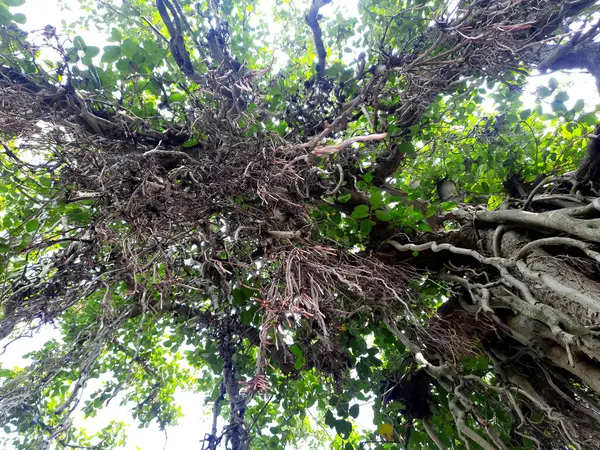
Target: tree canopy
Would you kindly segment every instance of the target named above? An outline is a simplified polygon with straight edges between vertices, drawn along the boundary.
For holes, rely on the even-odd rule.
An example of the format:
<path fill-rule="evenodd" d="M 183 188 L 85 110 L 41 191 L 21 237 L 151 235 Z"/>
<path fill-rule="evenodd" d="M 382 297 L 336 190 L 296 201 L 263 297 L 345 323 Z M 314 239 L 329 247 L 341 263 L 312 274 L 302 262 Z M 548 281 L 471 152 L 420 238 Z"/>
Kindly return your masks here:
<path fill-rule="evenodd" d="M 118 448 L 125 444 L 125 424 L 114 421 L 94 435 L 72 422 L 75 416 L 92 417 L 115 397 L 131 407 L 134 421 L 163 428 L 176 423 L 182 411 L 174 399 L 176 391 L 202 392 L 214 417 L 212 430 L 188 448 L 215 449 L 323 448 L 342 449 L 600 449 L 600 129 L 597 125 L 599 105 L 571 98 L 555 77 L 537 89 L 535 99 L 524 102 L 522 89 L 531 74 L 580 69 L 600 78 L 599 9 L 593 0 L 358 0 L 356 16 L 339 0 L 282 1 L 230 0 L 79 0 L 87 12 L 81 20 L 25 33 L 26 15 L 15 11 L 25 0 L 0 0 L 0 337 L 7 345 L 41 328 L 55 327 L 57 336 L 29 355 L 31 363 L 25 368 L 0 367 L 0 416 L 5 443 L 16 449 Z M 93 26 L 105 33 L 108 42 L 87 42 L 78 32 Z M 358 424 L 357 417 L 372 409 L 373 424 Z"/>

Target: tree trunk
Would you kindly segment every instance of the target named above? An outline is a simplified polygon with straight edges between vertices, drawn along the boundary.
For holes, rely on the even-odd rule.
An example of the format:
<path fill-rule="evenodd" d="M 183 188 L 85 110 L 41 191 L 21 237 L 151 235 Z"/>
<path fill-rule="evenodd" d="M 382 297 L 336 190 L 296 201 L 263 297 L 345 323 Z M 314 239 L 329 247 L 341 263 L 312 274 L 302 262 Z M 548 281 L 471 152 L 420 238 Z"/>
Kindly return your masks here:
<path fill-rule="evenodd" d="M 439 313 L 445 324 L 463 338 L 463 342 L 435 340 L 439 330 L 434 326 L 425 331 L 424 345 L 421 349 L 431 361 L 452 361 L 462 358 L 471 339 L 480 341 L 480 349 L 493 363 L 504 394 L 514 393 L 513 411 L 520 418 L 524 407 L 544 412 L 549 422 L 560 425 L 551 432 L 563 442 L 585 442 L 585 448 L 599 448 L 600 444 L 594 440 L 600 423 L 600 416 L 597 401 L 600 396 L 600 342 L 598 331 L 600 323 L 600 255 L 595 249 L 600 240 L 596 227 L 600 211 L 596 197 L 588 197 L 583 201 L 567 190 L 561 197 L 576 206 L 553 208 L 544 203 L 547 190 L 566 190 L 570 184 L 568 179 L 549 181 L 533 195 L 532 211 L 506 209 L 476 213 L 474 225 L 466 225 L 454 234 L 421 238 L 418 243 L 402 243 L 391 240 L 384 241 L 399 251 L 398 256 L 401 260 L 407 252 L 420 251 L 419 257 L 410 259 L 413 264 L 421 264 L 431 277 L 449 285 L 451 297 Z M 461 381 L 472 388 L 498 391 L 480 378 L 455 374 L 454 386 L 460 386 Z M 465 335 L 465 320 L 474 323 L 469 335 Z M 485 332 L 474 324 L 483 323 L 482 316 L 490 328 Z M 584 166 L 595 158 L 586 158 L 579 172 L 591 173 Z M 447 382 L 448 374 L 443 372 L 442 387 Z M 431 252 L 440 253 L 439 258 L 431 258 Z M 472 411 L 473 407 L 464 402 L 463 406 Z M 596 151 L 592 141 L 589 151 Z"/>

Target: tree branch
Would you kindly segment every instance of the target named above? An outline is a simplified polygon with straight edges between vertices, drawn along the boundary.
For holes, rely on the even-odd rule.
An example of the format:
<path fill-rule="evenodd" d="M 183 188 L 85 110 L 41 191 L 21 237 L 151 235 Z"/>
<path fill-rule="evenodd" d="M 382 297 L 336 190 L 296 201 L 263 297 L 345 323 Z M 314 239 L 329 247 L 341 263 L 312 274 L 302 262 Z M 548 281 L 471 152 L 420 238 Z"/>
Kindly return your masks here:
<path fill-rule="evenodd" d="M 313 0 L 312 5 L 307 16 L 306 15 L 305 20 L 313 32 L 318 58 L 317 73 L 319 79 L 323 78 L 325 69 L 327 53 L 325 49 L 322 37 L 322 32 L 318 20 L 319 9 L 323 6 L 330 3 L 333 0 Z"/>
<path fill-rule="evenodd" d="M 447 450 L 447 448 L 435 431 L 429 418 L 426 417 L 422 419 L 423 426 L 425 430 L 429 436 L 431 440 L 435 443 L 439 450 Z"/>
<path fill-rule="evenodd" d="M 168 30 L 171 38 L 169 44 L 172 55 L 182 72 L 196 83 L 200 83 L 201 79 L 194 69 L 190 55 L 185 45 L 182 30 L 181 21 L 175 7 L 171 4 L 169 0 L 156 0 L 156 6 L 160 15 Z M 169 14 L 169 10 L 173 17 Z"/>
<path fill-rule="evenodd" d="M 571 246 L 579 249 L 592 259 L 599 263 L 600 263 L 600 253 L 597 252 L 591 249 L 589 244 L 575 239 L 563 237 L 552 237 L 550 238 L 545 238 L 536 240 L 529 243 L 522 248 L 521 249 L 515 258 L 518 259 L 522 259 L 527 253 L 535 248 L 546 246 Z"/>
<path fill-rule="evenodd" d="M 592 204 L 577 208 L 562 210 L 550 211 L 542 213 L 533 213 L 520 210 L 505 210 L 483 211 L 476 214 L 476 219 L 489 223 L 512 225 L 519 224 L 525 226 L 549 229 L 560 231 L 588 240 L 595 242 L 600 242 L 600 219 L 585 219 L 577 217 L 580 213 L 592 208 L 597 209 L 600 205 L 600 199 L 596 199 Z"/>

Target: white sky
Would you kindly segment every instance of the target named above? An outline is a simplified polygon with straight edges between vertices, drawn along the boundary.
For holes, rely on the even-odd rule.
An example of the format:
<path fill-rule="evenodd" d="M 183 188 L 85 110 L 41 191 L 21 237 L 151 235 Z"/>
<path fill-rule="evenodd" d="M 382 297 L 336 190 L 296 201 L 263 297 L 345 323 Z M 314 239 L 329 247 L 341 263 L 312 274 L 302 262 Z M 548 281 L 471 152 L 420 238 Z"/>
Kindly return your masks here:
<path fill-rule="evenodd" d="M 168 428 L 168 440 L 165 441 L 165 434 L 155 426 L 140 430 L 133 424 L 127 429 L 128 441 L 127 450 L 139 448 L 143 450 L 175 450 L 191 448 L 200 448 L 199 440 L 210 430 L 210 406 L 204 407 L 203 395 L 188 393 L 180 393 L 175 396 L 182 407 L 184 414 L 178 426 Z M 26 0 L 26 4 L 12 12 L 23 12 L 27 18 L 27 23 L 22 27 L 27 30 L 39 30 L 50 24 L 60 29 L 61 18 L 71 23 L 81 15 L 76 0 L 67 1 L 72 7 L 72 11 L 62 11 L 57 0 Z M 591 108 L 600 102 L 592 76 L 579 74 L 555 74 L 551 75 L 532 77 L 525 89 L 524 102 L 533 105 L 535 88 L 540 85 L 547 85 L 549 76 L 553 76 L 566 85 L 571 99 L 566 103 L 570 107 L 579 97 L 586 101 L 586 108 Z M 30 339 L 22 339 L 11 345 L 5 353 L 0 356 L 0 363 L 5 367 L 24 366 L 27 362 L 22 359 L 22 355 L 41 346 L 45 342 L 56 335 L 55 331 L 48 327 Z M 130 409 L 120 406 L 116 398 L 93 419 L 82 420 L 81 416 L 76 419 L 76 425 L 82 425 L 91 433 L 97 431 L 112 420 L 123 420 L 127 425 L 132 423 Z M 85 41 L 101 47 L 106 37 L 94 30 L 83 30 L 79 33 Z M 362 407 L 358 424 L 373 429 L 371 408 Z M 348 1 L 344 5 L 344 14 L 357 14 L 356 1 L 334 0 L 334 4 Z M 274 0 L 262 0 L 264 9 Z M 309 0 L 291 0 L 306 3 Z M 0 429 L 0 438 L 3 433 Z"/>

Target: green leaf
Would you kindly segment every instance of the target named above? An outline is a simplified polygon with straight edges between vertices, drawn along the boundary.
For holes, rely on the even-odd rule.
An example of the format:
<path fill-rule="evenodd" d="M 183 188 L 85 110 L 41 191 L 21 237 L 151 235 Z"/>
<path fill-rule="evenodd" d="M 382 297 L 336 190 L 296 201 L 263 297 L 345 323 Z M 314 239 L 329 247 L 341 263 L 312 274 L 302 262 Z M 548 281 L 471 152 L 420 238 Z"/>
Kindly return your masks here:
<path fill-rule="evenodd" d="M 74 47 L 78 50 L 82 51 L 84 50 L 86 46 L 85 42 L 81 36 L 76 36 L 73 41 Z"/>
<path fill-rule="evenodd" d="M 388 212 L 384 210 L 380 209 L 379 209 L 375 211 L 375 216 L 376 214 L 377 219 L 383 222 L 387 222 L 392 220 L 392 215 Z"/>
<path fill-rule="evenodd" d="M 0 24 L 7 25 L 9 25 L 13 17 L 13 16 L 6 7 L 4 7 L 1 3 L 0 6 Z"/>
<path fill-rule="evenodd" d="M 112 28 L 111 31 L 111 35 L 107 40 L 107 41 L 112 42 L 119 42 L 122 40 L 122 36 L 121 32 L 117 29 L 116 28 Z"/>
<path fill-rule="evenodd" d="M 502 203 L 504 197 L 500 196 L 493 195 L 489 197 L 488 202 L 488 210 L 494 210 L 498 208 L 499 208 Z"/>
<path fill-rule="evenodd" d="M 335 427 L 336 431 L 342 438 L 347 439 L 350 435 L 352 431 L 352 423 L 346 420 L 342 419 L 335 421 Z"/>
<path fill-rule="evenodd" d="M 85 56 L 89 58 L 92 58 L 96 56 L 100 53 L 100 51 L 99 47 L 93 46 L 86 46 L 84 50 Z"/>
<path fill-rule="evenodd" d="M 118 60 L 121 55 L 121 47 L 119 46 L 106 46 L 102 49 L 104 50 L 103 54 L 101 58 L 101 61 L 109 64 L 114 62 Z"/>
<path fill-rule="evenodd" d="M 360 234 L 364 236 L 367 236 L 372 230 L 374 223 L 373 221 L 366 219 L 367 220 L 362 220 L 360 224 Z"/>
<path fill-rule="evenodd" d="M 473 369 L 478 371 L 483 372 L 487 371 L 489 364 L 488 360 L 483 356 L 481 356 L 476 358 L 470 357 L 465 359 L 464 362 L 467 366 Z"/>
<path fill-rule="evenodd" d="M 552 91 L 546 87 L 544 86 L 540 86 L 542 87 L 538 87 L 536 90 L 537 95 L 542 98 L 545 98 L 551 95 Z"/>
<path fill-rule="evenodd" d="M 441 210 L 444 211 L 450 211 L 456 208 L 457 207 L 457 203 L 455 202 L 443 202 L 440 206 Z"/>
<path fill-rule="evenodd" d="M 563 103 L 569 99 L 569 95 L 566 92 L 562 91 L 556 94 L 555 100 Z"/>
<path fill-rule="evenodd" d="M 2 219 L 3 226 L 5 229 L 9 229 L 13 227 L 14 219 L 14 218 L 11 213 L 7 213 Z"/>
<path fill-rule="evenodd" d="M 505 128 L 501 126 L 507 123 L 511 125 L 515 124 L 519 121 L 519 117 L 515 114 L 514 113 L 510 113 L 509 115 L 508 113 L 504 119 L 504 121 L 498 120 L 497 125 L 498 128 L 499 126 L 499 130 L 504 130 Z"/>
<path fill-rule="evenodd" d="M 184 148 L 189 148 L 198 145 L 198 141 L 195 139 L 193 138 L 182 144 L 183 149 Z"/>
<path fill-rule="evenodd" d="M 232 292 L 233 301 L 234 305 L 241 306 L 247 303 L 247 300 L 240 289 L 234 289 Z"/>
<path fill-rule="evenodd" d="M 148 56 L 153 56 L 156 54 L 160 57 L 163 52 L 163 51 L 159 45 L 157 44 L 155 40 L 151 39 L 147 39 L 142 43 L 144 50 Z"/>
<path fill-rule="evenodd" d="M 176 92 L 169 95 L 169 102 L 174 103 L 180 103 L 184 101 L 187 97 L 185 94 Z"/>
<path fill-rule="evenodd" d="M 300 370 L 305 366 L 306 362 L 307 362 L 305 357 L 301 355 L 302 356 L 297 357 L 295 363 L 295 368 L 296 370 Z"/>
<path fill-rule="evenodd" d="M 365 205 L 360 205 L 355 207 L 353 212 L 351 216 L 352 218 L 357 219 L 365 218 L 369 216 L 369 212 L 370 210 L 369 206 Z"/>
<path fill-rule="evenodd" d="M 17 23 L 21 24 L 25 24 L 27 19 L 25 15 L 21 13 L 16 13 L 14 14 L 13 15 L 13 20 Z"/>
<path fill-rule="evenodd" d="M 288 126 L 287 122 L 283 121 L 281 121 L 277 127 L 277 132 L 282 136 L 285 134 L 288 128 Z"/>
<path fill-rule="evenodd" d="M 66 61 L 69 62 L 73 62 L 78 60 L 78 52 L 76 48 L 72 48 L 68 50 L 67 51 L 65 57 Z"/>
<path fill-rule="evenodd" d="M 522 120 L 526 120 L 531 114 L 531 110 L 529 109 L 522 111 L 519 114 L 520 119 Z"/>
<path fill-rule="evenodd" d="M 574 105 L 572 109 L 573 112 L 579 112 L 583 110 L 585 105 L 585 103 L 583 99 L 578 99 Z"/>
<path fill-rule="evenodd" d="M 380 208 L 383 204 L 383 192 L 379 189 L 375 187 L 371 187 L 369 191 L 370 194 L 369 199 L 370 204 L 375 208 Z"/>
<path fill-rule="evenodd" d="M 368 189 L 369 185 L 364 181 L 362 180 L 360 180 L 356 182 L 356 188 L 359 190 L 364 190 Z"/>
<path fill-rule="evenodd" d="M 245 310 L 240 313 L 240 321 L 245 325 L 251 325 L 257 316 L 258 308 L 256 305 L 254 305 Z"/>
<path fill-rule="evenodd" d="M 364 181 L 368 183 L 371 183 L 373 179 L 373 175 L 370 171 L 363 176 Z"/>
<path fill-rule="evenodd" d="M 353 404 L 349 409 L 349 415 L 354 418 L 356 419 L 358 416 L 359 415 L 360 407 L 358 404 Z"/>
<path fill-rule="evenodd" d="M 12 7 L 16 7 L 21 6 L 25 4 L 25 0 L 2 0 L 7 6 Z"/>
<path fill-rule="evenodd" d="M 37 230 L 39 226 L 39 220 L 37 219 L 32 219 L 25 224 L 25 227 L 28 232 L 33 232 Z"/>
<path fill-rule="evenodd" d="M 397 146 L 397 149 L 398 153 L 412 154 L 415 150 L 413 144 L 409 142 L 403 142 Z"/>
<path fill-rule="evenodd" d="M 558 100 L 554 100 L 551 104 L 551 105 L 553 112 L 557 113 L 559 112 L 563 112 L 567 111 L 567 109 L 563 102 L 562 102 Z"/>
<path fill-rule="evenodd" d="M 337 422 L 331 411 L 332 410 L 327 410 L 324 416 L 324 418 L 325 424 L 332 428 L 335 426 L 336 426 L 336 422 Z"/>
<path fill-rule="evenodd" d="M 589 126 L 596 126 L 598 119 L 595 113 L 587 113 L 583 115 L 582 115 L 580 119 L 581 122 L 584 123 Z"/>
<path fill-rule="evenodd" d="M 132 38 L 127 38 L 121 45 L 121 49 L 123 54 L 130 59 L 133 58 L 140 48 L 137 41 Z"/>
<path fill-rule="evenodd" d="M 297 344 L 293 344 L 290 348 L 289 347 L 290 351 L 294 356 L 299 357 L 303 356 L 303 353 L 301 347 Z"/>
<path fill-rule="evenodd" d="M 337 197 L 337 201 L 340 203 L 347 203 L 351 198 L 351 194 L 349 193 L 345 194 L 343 194 Z"/>
<path fill-rule="evenodd" d="M 403 403 L 399 401 L 391 401 L 393 402 L 389 403 L 388 408 L 391 411 L 397 411 L 406 410 L 406 405 Z"/>
<path fill-rule="evenodd" d="M 129 60 L 124 58 L 123 59 L 119 59 L 116 63 L 116 68 L 121 71 L 127 72 L 131 69 L 131 65 Z"/>

